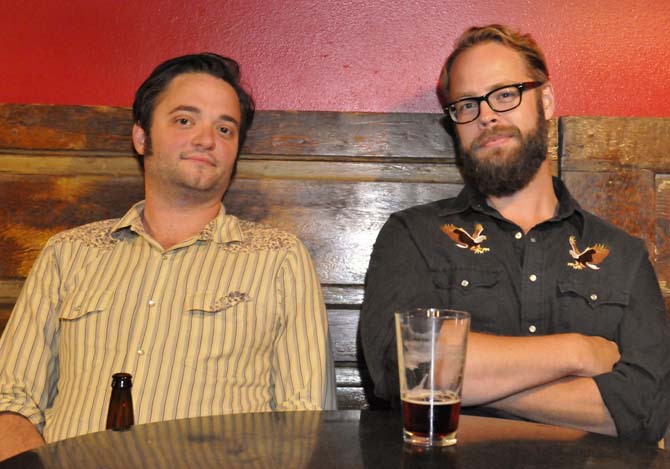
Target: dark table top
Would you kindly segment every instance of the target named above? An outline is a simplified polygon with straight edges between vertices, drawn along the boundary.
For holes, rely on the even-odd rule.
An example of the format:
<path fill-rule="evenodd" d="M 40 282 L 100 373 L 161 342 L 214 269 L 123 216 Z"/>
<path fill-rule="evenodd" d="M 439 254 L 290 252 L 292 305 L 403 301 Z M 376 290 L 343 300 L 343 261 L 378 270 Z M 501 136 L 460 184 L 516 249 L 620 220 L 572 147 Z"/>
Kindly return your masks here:
<path fill-rule="evenodd" d="M 194 418 L 138 425 L 125 432 L 99 432 L 61 441 L 19 455 L 0 464 L 1 468 L 75 467 L 79 468 L 180 467 L 274 467 L 285 469 L 308 467 L 377 468 L 392 467 L 513 468 L 517 467 L 568 468 L 591 467 L 618 468 L 649 467 L 670 467 L 670 455 L 656 446 L 622 441 L 609 437 L 558 427 L 524 422 L 462 415 L 459 427 L 459 441 L 456 446 L 429 450 L 404 444 L 400 414 L 394 411 L 343 411 L 321 412 L 306 411 L 245 414 Z"/>

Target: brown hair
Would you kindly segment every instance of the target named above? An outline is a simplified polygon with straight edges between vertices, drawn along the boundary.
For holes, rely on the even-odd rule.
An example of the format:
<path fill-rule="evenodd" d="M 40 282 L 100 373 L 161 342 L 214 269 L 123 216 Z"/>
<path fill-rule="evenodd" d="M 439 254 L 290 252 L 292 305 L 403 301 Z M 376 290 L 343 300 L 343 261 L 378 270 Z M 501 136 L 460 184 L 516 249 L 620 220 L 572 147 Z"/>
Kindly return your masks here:
<path fill-rule="evenodd" d="M 476 45 L 486 42 L 497 42 L 521 53 L 532 79 L 543 82 L 549 80 L 549 74 L 544 55 L 535 41 L 529 34 L 522 34 L 503 25 L 497 24 L 491 24 L 485 26 L 468 28 L 458 39 L 454 49 L 447 59 L 441 73 L 438 86 L 441 96 L 442 104 L 446 105 L 449 100 L 449 78 L 454 62 L 462 53 Z"/>

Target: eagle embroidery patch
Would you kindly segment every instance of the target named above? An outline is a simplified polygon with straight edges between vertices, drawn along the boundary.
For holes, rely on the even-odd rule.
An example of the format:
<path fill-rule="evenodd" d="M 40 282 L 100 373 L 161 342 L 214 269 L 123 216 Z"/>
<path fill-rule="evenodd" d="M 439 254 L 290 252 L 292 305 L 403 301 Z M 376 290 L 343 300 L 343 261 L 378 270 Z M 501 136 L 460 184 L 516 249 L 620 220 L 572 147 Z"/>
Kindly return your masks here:
<path fill-rule="evenodd" d="M 602 244 L 597 244 L 588 247 L 581 252 L 577 246 L 575 236 L 569 236 L 569 243 L 571 248 L 569 252 L 570 256 L 575 260 L 566 264 L 576 270 L 581 270 L 587 267 L 594 270 L 599 270 L 598 264 L 602 263 L 609 254 L 609 248 Z"/>
<path fill-rule="evenodd" d="M 472 235 L 463 229 L 452 224 L 445 224 L 441 226 L 441 230 L 453 240 L 458 248 L 468 249 L 476 254 L 482 254 L 489 251 L 490 249 L 480 245 L 488 238 L 484 235 L 482 235 L 483 227 L 481 224 L 477 223 L 474 227 L 474 231 Z"/>

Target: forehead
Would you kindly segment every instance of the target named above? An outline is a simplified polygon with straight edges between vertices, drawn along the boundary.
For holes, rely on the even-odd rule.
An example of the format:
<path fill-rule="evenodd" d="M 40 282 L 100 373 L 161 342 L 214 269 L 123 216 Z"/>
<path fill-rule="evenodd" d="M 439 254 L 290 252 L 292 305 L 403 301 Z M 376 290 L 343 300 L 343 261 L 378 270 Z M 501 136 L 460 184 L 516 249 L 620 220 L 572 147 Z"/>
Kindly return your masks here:
<path fill-rule="evenodd" d="M 484 94 L 497 86 L 531 80 L 527 66 L 521 53 L 497 42 L 487 42 L 472 47 L 459 55 L 452 65 L 449 82 L 449 90 L 450 98 L 454 100 L 464 96 Z"/>
<path fill-rule="evenodd" d="M 206 73 L 184 73 L 173 78 L 157 99 L 156 110 L 169 110 L 176 106 L 192 106 L 202 110 L 222 114 L 226 114 L 239 120 L 240 114 L 239 99 L 235 90 L 231 85 L 222 79 Z"/>

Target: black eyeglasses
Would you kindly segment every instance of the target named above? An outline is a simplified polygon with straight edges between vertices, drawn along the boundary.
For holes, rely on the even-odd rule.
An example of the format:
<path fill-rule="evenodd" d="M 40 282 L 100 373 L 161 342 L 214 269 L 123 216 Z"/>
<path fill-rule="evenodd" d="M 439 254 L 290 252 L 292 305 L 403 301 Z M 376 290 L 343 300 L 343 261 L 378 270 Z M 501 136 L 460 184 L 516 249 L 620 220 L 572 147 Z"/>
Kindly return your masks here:
<path fill-rule="evenodd" d="M 529 90 L 542 86 L 545 82 L 533 81 L 507 85 L 495 89 L 482 96 L 462 98 L 447 105 L 444 110 L 455 124 L 465 124 L 474 121 L 480 114 L 480 105 L 482 101 L 486 101 L 491 109 L 496 112 L 505 112 L 516 108 L 521 104 L 523 92 Z"/>

